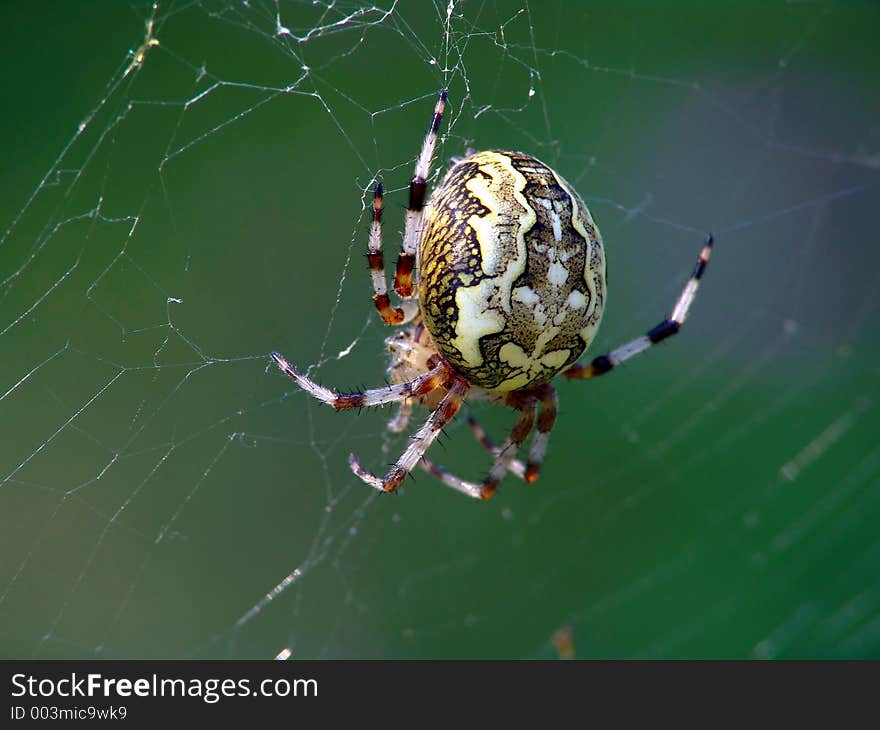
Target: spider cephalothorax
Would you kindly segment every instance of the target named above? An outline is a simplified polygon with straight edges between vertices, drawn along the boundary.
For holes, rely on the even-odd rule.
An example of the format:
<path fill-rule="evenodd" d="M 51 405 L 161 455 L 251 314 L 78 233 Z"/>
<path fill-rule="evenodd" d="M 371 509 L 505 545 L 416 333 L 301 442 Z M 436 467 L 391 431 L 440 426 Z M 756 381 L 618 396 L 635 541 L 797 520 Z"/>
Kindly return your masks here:
<path fill-rule="evenodd" d="M 601 236 L 584 202 L 569 184 L 547 165 L 521 152 L 483 151 L 456 160 L 425 206 L 427 181 L 446 100 L 445 89 L 440 96 L 411 181 L 406 226 L 393 284 L 401 305 L 392 306 L 387 289 L 382 250 L 383 190 L 378 184 L 374 192 L 368 255 L 376 307 L 384 323 L 403 327 L 385 341 L 391 355 L 390 386 L 356 393 L 336 393 L 304 377 L 277 352 L 272 355 L 277 365 L 303 389 L 338 410 L 399 402 L 401 407 L 388 427 L 397 432 L 406 429 L 414 400 L 431 409 L 431 414 L 385 477 L 371 475 L 352 454 L 349 461 L 355 474 L 375 488 L 392 493 L 418 463 L 449 486 L 468 495 L 488 499 L 508 471 L 530 483 L 537 478 L 557 411 L 557 395 L 549 381 L 560 372 L 570 378 L 590 378 L 601 374 L 678 331 L 688 312 L 711 251 L 712 237 L 708 237 L 691 276 L 668 318 L 646 334 L 584 365 L 575 362 L 591 342 L 600 323 L 605 303 L 605 259 Z M 424 454 L 444 426 L 454 417 L 465 398 L 496 401 L 521 413 L 507 441 L 496 447 L 473 419 L 468 419 L 475 436 L 495 457 L 488 475 L 481 483 L 467 482 L 437 467 Z M 525 465 L 515 456 L 538 422 Z"/>

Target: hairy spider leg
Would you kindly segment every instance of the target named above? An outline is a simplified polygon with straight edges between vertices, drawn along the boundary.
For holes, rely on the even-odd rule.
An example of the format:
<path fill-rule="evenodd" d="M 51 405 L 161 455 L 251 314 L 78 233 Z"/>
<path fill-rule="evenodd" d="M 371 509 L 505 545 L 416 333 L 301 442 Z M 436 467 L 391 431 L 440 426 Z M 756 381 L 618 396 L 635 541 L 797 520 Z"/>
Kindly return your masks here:
<path fill-rule="evenodd" d="M 392 307 L 387 289 L 387 284 L 382 247 L 383 186 L 378 182 L 374 190 L 372 205 L 372 218 L 367 255 L 373 290 L 373 302 L 384 323 L 388 325 L 397 325 L 402 324 L 413 319 L 418 311 L 418 303 L 414 300 L 404 300 L 401 307 Z"/>
<path fill-rule="evenodd" d="M 401 401 L 397 412 L 394 417 L 387 423 L 387 429 L 394 433 L 402 433 L 408 426 L 413 409 L 413 402 L 410 398 Z"/>
<path fill-rule="evenodd" d="M 528 483 L 536 481 L 545 456 L 550 434 L 555 424 L 558 412 L 558 398 L 556 390 L 551 385 L 547 384 L 535 392 L 541 403 L 536 430 L 533 436 L 527 463 L 514 458 L 509 461 L 508 468 L 512 474 Z M 469 415 L 467 419 L 469 427 L 477 441 L 488 451 L 496 457 L 501 453 L 502 448 L 495 444 L 474 416 Z"/>
<path fill-rule="evenodd" d="M 479 484 L 464 480 L 444 470 L 429 460 L 423 459 L 423 468 L 448 486 L 470 497 L 486 500 L 493 496 L 499 483 L 508 470 L 512 470 L 511 464 L 518 450 L 528 437 L 534 425 L 537 407 L 537 400 L 530 393 L 524 397 L 511 395 L 508 404 L 520 411 L 520 415 L 506 441 L 500 448 L 496 447 L 486 438 L 492 449 L 495 459 L 486 478 Z"/>
<path fill-rule="evenodd" d="M 501 451 L 501 447 L 495 444 L 474 416 L 470 415 L 467 418 L 468 424 L 476 440 L 492 455 L 497 457 Z M 518 459 L 511 459 L 509 466 L 510 472 L 519 478 L 525 481 L 525 464 Z"/>
<path fill-rule="evenodd" d="M 576 363 L 563 373 L 564 377 L 580 379 L 590 378 L 605 374 L 616 366 L 648 349 L 652 346 L 677 333 L 685 321 L 698 289 L 700 280 L 704 273 L 709 259 L 714 241 L 714 237 L 710 234 L 705 241 L 692 274 L 677 300 L 669 317 L 644 335 L 595 358 L 588 364 Z"/>
<path fill-rule="evenodd" d="M 427 182 L 447 99 L 447 89 L 442 89 L 439 94 L 428 130 L 421 149 L 409 187 L 409 201 L 401 250 L 398 258 L 394 282 L 394 290 L 405 300 L 413 296 L 413 272 L 415 264 L 416 248 L 421 237 L 424 224 L 424 206 L 427 189 Z"/>
<path fill-rule="evenodd" d="M 279 353 L 273 352 L 271 356 L 279 368 L 284 372 L 305 391 L 338 411 L 356 408 L 378 406 L 411 398 L 424 396 L 441 386 L 448 378 L 452 369 L 442 360 L 428 371 L 410 381 L 358 392 L 342 393 L 336 392 L 318 384 L 300 373 Z"/>
<path fill-rule="evenodd" d="M 548 384 L 540 390 L 541 407 L 536 430 L 531 443 L 524 479 L 528 484 L 536 481 L 545 456 L 550 434 L 555 424 L 558 412 L 558 396 L 554 387 Z"/>
<path fill-rule="evenodd" d="M 390 492 L 396 491 L 405 478 L 418 463 L 440 432 L 452 419 L 460 408 L 469 388 L 468 382 L 460 376 L 450 373 L 444 384 L 447 393 L 416 434 L 411 437 L 408 447 L 384 477 L 378 477 L 364 469 L 355 455 L 350 453 L 349 463 L 354 474 L 366 483 L 381 491 Z"/>

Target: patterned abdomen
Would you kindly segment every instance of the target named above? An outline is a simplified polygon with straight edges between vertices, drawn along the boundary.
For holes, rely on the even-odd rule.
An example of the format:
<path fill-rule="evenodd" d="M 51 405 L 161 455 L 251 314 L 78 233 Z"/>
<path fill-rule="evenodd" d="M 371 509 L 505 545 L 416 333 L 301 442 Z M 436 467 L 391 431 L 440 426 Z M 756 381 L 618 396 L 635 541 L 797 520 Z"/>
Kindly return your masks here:
<path fill-rule="evenodd" d="M 418 253 L 419 296 L 423 317 L 438 349 L 469 382 L 490 390 L 510 391 L 547 381 L 576 360 L 589 345 L 599 325 L 605 303 L 605 262 L 601 237 L 586 206 L 573 188 L 544 163 L 519 152 L 488 151 L 475 153 L 454 165 L 430 198 Z"/>

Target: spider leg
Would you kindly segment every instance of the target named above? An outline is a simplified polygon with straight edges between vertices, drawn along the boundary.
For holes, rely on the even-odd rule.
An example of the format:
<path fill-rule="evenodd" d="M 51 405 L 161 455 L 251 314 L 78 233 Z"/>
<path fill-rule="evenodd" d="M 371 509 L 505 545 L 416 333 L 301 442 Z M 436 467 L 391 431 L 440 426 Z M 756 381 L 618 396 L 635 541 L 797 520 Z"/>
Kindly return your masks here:
<path fill-rule="evenodd" d="M 494 443 L 476 419 L 475 417 L 469 415 L 467 419 L 469 427 L 477 441 L 488 451 L 494 456 L 498 456 L 502 449 Z M 509 466 L 510 472 L 519 478 L 525 481 L 526 466 L 518 459 L 511 459 Z"/>
<path fill-rule="evenodd" d="M 394 289 L 401 298 L 409 299 L 413 292 L 412 278 L 417 246 L 420 239 L 424 222 L 424 205 L 430 168 L 436 145 L 439 130 L 447 98 L 447 90 L 442 88 L 435 106 L 430 125 L 422 146 L 409 187 L 409 200 L 402 246 L 397 263 L 394 284 Z"/>
<path fill-rule="evenodd" d="M 409 398 L 401 401 L 396 414 L 387 424 L 387 428 L 394 433 L 401 433 L 406 429 L 409 423 L 413 408 L 413 402 Z"/>
<path fill-rule="evenodd" d="M 533 398 L 528 399 L 513 406 L 520 410 L 520 415 L 504 445 L 497 449 L 494 461 L 486 478 L 479 484 L 463 480 L 445 471 L 429 460 L 423 458 L 423 468 L 448 486 L 469 496 L 486 500 L 493 496 L 501 479 L 511 467 L 511 463 L 518 449 L 526 440 L 534 424 L 537 404 Z"/>
<path fill-rule="evenodd" d="M 669 317 L 644 335 L 595 358 L 588 364 L 576 363 L 563 373 L 565 377 L 582 379 L 595 377 L 603 374 L 625 361 L 641 353 L 670 336 L 676 334 L 685 320 L 698 288 L 710 256 L 714 240 L 710 233 L 704 244 L 692 274 L 682 291 Z"/>
<path fill-rule="evenodd" d="M 377 477 L 363 468 L 355 454 L 350 454 L 349 463 L 354 474 L 371 486 L 381 491 L 394 492 L 423 456 L 445 425 L 450 422 L 459 409 L 467 393 L 469 386 L 466 379 L 451 374 L 444 382 L 444 386 L 449 390 L 419 430 L 410 440 L 408 447 L 384 477 Z"/>
<path fill-rule="evenodd" d="M 558 398 L 555 388 L 548 384 L 543 387 L 541 394 L 541 408 L 536 431 L 531 444 L 524 478 L 527 483 L 532 483 L 537 480 L 540 468 L 543 462 L 546 451 L 550 433 L 555 424 L 558 411 Z"/>
<path fill-rule="evenodd" d="M 442 360 L 430 370 L 414 379 L 406 382 L 358 392 L 346 393 L 338 393 L 320 385 L 299 373 L 279 354 L 273 352 L 271 356 L 279 368 L 284 372 L 306 392 L 337 410 L 376 406 L 426 395 L 442 385 L 449 377 L 450 367 Z"/>
<path fill-rule="evenodd" d="M 381 183 L 377 183 L 374 192 L 372 206 L 372 218 L 367 256 L 373 288 L 373 302 L 384 323 L 390 325 L 399 325 L 411 320 L 416 314 L 418 310 L 417 302 L 410 300 L 405 300 L 400 307 L 392 307 L 388 293 L 382 248 L 383 189 Z"/>
<path fill-rule="evenodd" d="M 427 458 L 423 457 L 419 463 L 423 470 L 435 477 L 445 485 L 468 496 L 478 499 L 482 499 L 481 485 L 463 480 L 456 476 L 446 471 Z"/>

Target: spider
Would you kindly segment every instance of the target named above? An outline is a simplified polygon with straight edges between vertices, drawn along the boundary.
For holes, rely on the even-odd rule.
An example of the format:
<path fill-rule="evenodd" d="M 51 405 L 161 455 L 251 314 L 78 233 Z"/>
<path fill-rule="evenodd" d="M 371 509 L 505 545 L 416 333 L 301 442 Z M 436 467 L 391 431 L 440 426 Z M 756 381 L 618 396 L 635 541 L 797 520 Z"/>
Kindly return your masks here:
<path fill-rule="evenodd" d="M 427 182 L 447 98 L 446 90 L 441 91 L 411 179 L 403 240 L 393 283 L 400 305 L 393 306 L 388 293 L 382 251 L 383 190 L 380 182 L 375 186 L 367 258 L 372 280 L 374 305 L 385 324 L 402 328 L 385 340 L 390 356 L 390 386 L 343 394 L 321 386 L 299 372 L 279 353 L 271 353 L 276 364 L 303 390 L 337 410 L 400 403 L 399 410 L 387 426 L 397 433 L 407 428 L 414 400 L 432 410 L 393 467 L 382 477 L 368 472 L 353 453 L 348 459 L 353 473 L 369 485 L 384 492 L 395 492 L 417 463 L 450 487 L 473 498 L 489 499 L 508 471 L 528 483 L 536 481 L 557 415 L 557 393 L 549 381 L 559 373 L 576 380 L 600 376 L 679 331 L 688 313 L 710 255 L 713 238 L 709 235 L 670 316 L 645 334 L 586 363 L 577 362 L 598 331 L 606 296 L 606 269 L 602 239 L 588 209 L 576 191 L 550 167 L 525 153 L 499 150 L 472 152 L 456 160 L 425 205 Z M 468 419 L 475 437 L 495 457 L 487 476 L 480 482 L 466 481 L 436 466 L 424 455 L 441 430 L 454 418 L 465 399 L 491 401 L 520 412 L 509 437 L 499 446 L 493 443 L 474 419 Z M 537 424 L 525 464 L 515 457 Z"/>

